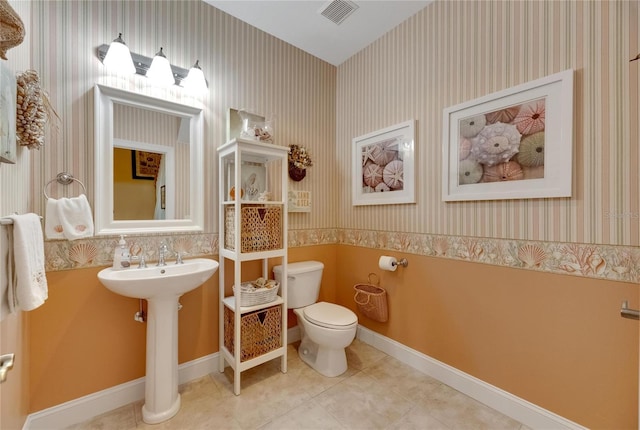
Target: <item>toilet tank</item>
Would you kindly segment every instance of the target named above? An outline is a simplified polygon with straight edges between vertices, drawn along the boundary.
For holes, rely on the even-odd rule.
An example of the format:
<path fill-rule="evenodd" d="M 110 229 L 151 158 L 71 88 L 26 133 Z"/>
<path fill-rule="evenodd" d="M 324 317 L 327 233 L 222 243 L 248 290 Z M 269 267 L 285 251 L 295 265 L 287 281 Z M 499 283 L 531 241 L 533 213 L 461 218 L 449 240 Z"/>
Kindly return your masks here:
<path fill-rule="evenodd" d="M 324 264 L 317 261 L 302 261 L 304 262 L 289 263 L 287 266 L 288 277 L 287 290 L 287 307 L 293 309 L 308 306 L 314 303 L 318 300 L 319 292 Z M 273 268 L 276 281 L 281 283 L 282 279 L 282 266 L 278 265 Z"/>

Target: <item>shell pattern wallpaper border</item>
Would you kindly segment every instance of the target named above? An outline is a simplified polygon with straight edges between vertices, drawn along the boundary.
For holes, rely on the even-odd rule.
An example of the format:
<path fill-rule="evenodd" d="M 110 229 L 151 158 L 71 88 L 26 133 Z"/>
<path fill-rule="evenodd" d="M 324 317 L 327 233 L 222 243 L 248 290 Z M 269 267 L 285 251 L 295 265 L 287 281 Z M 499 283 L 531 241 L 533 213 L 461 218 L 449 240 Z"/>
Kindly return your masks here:
<path fill-rule="evenodd" d="M 289 248 L 330 244 L 340 244 L 443 258 L 449 258 L 493 265 L 625 282 L 640 283 L 640 247 L 531 241 L 412 233 L 338 229 L 289 230 L 288 243 Z M 45 242 L 46 271 L 54 271 L 111 265 L 113 253 L 119 238 L 110 237 L 74 241 L 58 240 Z M 190 234 L 129 236 L 127 242 L 135 259 L 144 253 L 146 261 L 156 261 L 160 242 L 165 242 L 172 252 L 186 253 L 186 258 L 218 255 L 218 233 Z"/>

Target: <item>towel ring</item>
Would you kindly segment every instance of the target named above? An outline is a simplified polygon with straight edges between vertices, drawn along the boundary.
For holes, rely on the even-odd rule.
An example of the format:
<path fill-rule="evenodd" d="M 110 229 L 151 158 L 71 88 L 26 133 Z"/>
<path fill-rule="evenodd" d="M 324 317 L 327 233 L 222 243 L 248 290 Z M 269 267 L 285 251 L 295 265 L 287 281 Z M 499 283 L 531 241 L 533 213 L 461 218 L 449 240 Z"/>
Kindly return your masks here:
<path fill-rule="evenodd" d="M 79 180 L 72 175 L 65 172 L 60 173 L 55 178 L 49 181 L 45 186 L 43 192 L 45 197 L 48 199 L 50 198 L 47 192 L 47 187 L 55 181 L 56 181 L 60 184 L 64 185 L 68 185 L 75 181 L 79 183 L 83 190 L 86 195 L 86 188 L 84 184 Z"/>

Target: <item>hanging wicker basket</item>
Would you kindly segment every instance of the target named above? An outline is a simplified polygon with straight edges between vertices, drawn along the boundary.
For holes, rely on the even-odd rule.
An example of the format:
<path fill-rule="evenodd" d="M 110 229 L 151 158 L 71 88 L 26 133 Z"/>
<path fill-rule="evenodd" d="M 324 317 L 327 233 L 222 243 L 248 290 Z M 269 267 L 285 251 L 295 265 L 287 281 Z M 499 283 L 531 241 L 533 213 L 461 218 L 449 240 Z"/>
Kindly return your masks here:
<path fill-rule="evenodd" d="M 355 284 L 354 287 L 355 292 L 354 299 L 360 312 L 370 319 L 381 322 L 386 322 L 388 319 L 388 311 L 387 294 L 385 289 L 379 286 L 379 277 L 374 273 L 370 273 L 368 276 L 368 283 L 363 283 Z M 376 280 L 375 285 L 372 281 L 372 276 L 375 276 Z"/>

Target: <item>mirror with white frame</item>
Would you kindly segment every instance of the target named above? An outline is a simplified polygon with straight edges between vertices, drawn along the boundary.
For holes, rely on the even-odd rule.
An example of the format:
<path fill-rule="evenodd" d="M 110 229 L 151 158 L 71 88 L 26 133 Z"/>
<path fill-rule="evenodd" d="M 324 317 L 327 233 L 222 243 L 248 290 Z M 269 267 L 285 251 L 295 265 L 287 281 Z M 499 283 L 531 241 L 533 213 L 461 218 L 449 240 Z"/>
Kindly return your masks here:
<path fill-rule="evenodd" d="M 203 205 L 203 112 L 200 108 L 97 84 L 95 88 L 95 229 L 97 235 L 203 231 L 204 210 Z M 149 202 L 144 210 L 144 201 Z"/>

